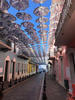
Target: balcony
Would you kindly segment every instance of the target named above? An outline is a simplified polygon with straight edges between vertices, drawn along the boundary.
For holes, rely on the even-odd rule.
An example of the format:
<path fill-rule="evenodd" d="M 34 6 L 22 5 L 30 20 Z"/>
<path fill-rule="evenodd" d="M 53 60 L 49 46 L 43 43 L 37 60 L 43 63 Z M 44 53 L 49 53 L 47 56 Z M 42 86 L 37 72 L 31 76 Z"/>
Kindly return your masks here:
<path fill-rule="evenodd" d="M 75 40 L 75 26 L 74 28 L 75 24 L 75 0 L 65 0 L 64 6 L 62 11 L 58 25 L 56 30 L 55 37 L 56 40 L 55 45 L 59 46 L 63 46 L 62 45 L 64 46 L 67 45 L 67 46 L 73 41 L 71 40 Z"/>
<path fill-rule="evenodd" d="M 11 50 L 12 48 L 11 47 L 11 43 L 8 41 L 6 41 L 0 40 L 0 50 L 5 51 Z"/>
<path fill-rule="evenodd" d="M 17 52 L 17 56 L 23 59 L 28 60 L 28 56 L 24 54 L 22 50 L 20 50 Z"/>

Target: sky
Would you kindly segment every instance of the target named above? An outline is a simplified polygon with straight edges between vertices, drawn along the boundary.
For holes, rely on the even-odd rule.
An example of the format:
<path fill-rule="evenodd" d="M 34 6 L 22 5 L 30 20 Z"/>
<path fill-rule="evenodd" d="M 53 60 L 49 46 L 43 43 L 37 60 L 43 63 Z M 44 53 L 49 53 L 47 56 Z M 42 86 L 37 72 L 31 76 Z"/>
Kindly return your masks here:
<path fill-rule="evenodd" d="M 24 12 L 31 15 L 32 16 L 32 20 L 28 21 L 31 22 L 34 24 L 34 29 L 36 29 L 36 30 L 38 37 L 40 33 L 38 33 L 39 29 L 38 30 L 37 25 L 38 25 L 40 24 L 35 22 L 37 21 L 35 21 L 38 17 L 39 19 L 39 17 L 33 14 L 34 9 L 40 6 L 41 5 L 49 8 L 50 10 L 51 0 L 47 0 L 42 4 L 38 4 L 34 2 L 31 0 L 29 0 L 29 7 L 28 8 L 24 10 L 20 10 L 20 12 Z M 16 23 L 21 25 L 22 21 L 23 22 L 25 21 L 21 20 L 15 16 L 17 15 L 15 14 L 19 11 L 17 10 L 11 6 L 8 10 L 8 12 L 16 17 L 16 21 L 15 20 Z M 48 26 L 48 28 L 45 29 L 46 31 L 47 29 L 49 33 L 49 25 L 50 12 L 49 11 L 48 15 L 44 16 L 44 17 L 48 18 L 48 22 L 46 23 Z M 21 28 L 23 31 L 25 29 L 22 25 Z M 30 39 L 30 36 L 25 32 L 25 33 Z M 7 0 L 8 2 L 10 1 L 8 0 Z M 48 45 L 49 44 L 45 45 L 48 46 Z M 35 45 L 37 45 L 36 43 Z M 42 43 L 41 46 L 42 47 Z M 42 50 L 42 48 L 40 49 Z M 48 35 L 47 36 L 48 38 Z M 47 43 L 48 43 L 48 42 L 47 41 Z M 47 33 L 47 34 L 48 34 L 48 33 Z"/>
<path fill-rule="evenodd" d="M 39 69 L 40 71 L 44 70 L 47 71 L 47 67 L 46 66 L 48 65 L 39 65 Z"/>

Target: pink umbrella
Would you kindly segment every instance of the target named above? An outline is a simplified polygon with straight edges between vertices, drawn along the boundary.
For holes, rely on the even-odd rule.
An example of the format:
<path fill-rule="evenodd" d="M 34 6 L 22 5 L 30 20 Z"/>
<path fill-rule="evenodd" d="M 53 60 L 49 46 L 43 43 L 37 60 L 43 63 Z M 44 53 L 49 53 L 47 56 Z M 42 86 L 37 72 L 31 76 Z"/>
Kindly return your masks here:
<path fill-rule="evenodd" d="M 45 30 L 41 30 L 37 32 L 44 34 L 42 33 L 47 33 L 49 31 Z"/>
<path fill-rule="evenodd" d="M 37 26 L 37 28 L 42 29 L 44 29 L 48 27 L 49 26 L 45 24 L 41 24 Z"/>
<path fill-rule="evenodd" d="M 44 16 L 48 14 L 49 12 L 49 11 L 48 7 L 40 6 L 38 7 L 34 10 L 34 14 L 37 16 Z"/>
<path fill-rule="evenodd" d="M 47 0 L 32 0 L 36 3 L 43 3 Z"/>
<path fill-rule="evenodd" d="M 48 22 L 48 18 L 44 17 L 41 17 L 37 19 L 36 22 L 39 23 L 44 23 Z"/>
<path fill-rule="evenodd" d="M 22 25 L 27 28 L 29 29 L 35 26 L 30 22 L 24 22 L 20 25 Z"/>

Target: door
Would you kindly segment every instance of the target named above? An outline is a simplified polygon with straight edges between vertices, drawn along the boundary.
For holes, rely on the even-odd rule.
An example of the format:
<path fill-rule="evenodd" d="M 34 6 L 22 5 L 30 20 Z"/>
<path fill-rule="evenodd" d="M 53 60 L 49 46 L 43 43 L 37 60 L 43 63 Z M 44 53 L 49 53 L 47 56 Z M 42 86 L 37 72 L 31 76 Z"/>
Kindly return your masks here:
<path fill-rule="evenodd" d="M 13 62 L 12 73 L 12 78 L 14 81 L 15 75 L 15 62 Z"/>
<path fill-rule="evenodd" d="M 75 85 L 75 56 L 72 52 L 70 55 L 70 65 L 71 77 L 72 83 L 74 83 Z"/>
<path fill-rule="evenodd" d="M 5 76 L 4 80 L 7 81 L 8 79 L 8 71 L 9 61 L 6 61 L 5 70 Z"/>

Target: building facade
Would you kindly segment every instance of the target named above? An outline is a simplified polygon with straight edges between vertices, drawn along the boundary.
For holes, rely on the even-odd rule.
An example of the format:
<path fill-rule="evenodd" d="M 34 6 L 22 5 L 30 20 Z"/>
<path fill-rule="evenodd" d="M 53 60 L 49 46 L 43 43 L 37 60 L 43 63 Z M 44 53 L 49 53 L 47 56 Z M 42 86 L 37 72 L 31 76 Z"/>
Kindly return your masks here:
<path fill-rule="evenodd" d="M 38 66 L 34 63 L 30 63 L 30 61 L 31 61 L 29 57 L 25 56 L 17 46 L 12 42 L 0 40 L 0 82 L 4 81 L 3 82 L 3 87 L 4 89 L 8 87 L 10 84 L 12 85 L 16 82 L 20 81 L 25 78 L 36 73 L 36 66 Z"/>
<path fill-rule="evenodd" d="M 56 27 L 56 30 L 54 32 L 54 38 L 51 42 L 55 41 L 53 45 L 54 47 L 54 58 L 56 59 L 54 59 L 52 64 L 53 68 L 52 70 L 55 70 L 55 73 L 57 82 L 65 88 L 69 90 L 70 93 L 72 94 L 74 90 L 75 78 L 75 27 L 74 29 L 75 23 L 75 8 L 74 4 L 75 6 L 75 1 L 73 0 L 65 0 L 65 1 L 62 8 L 60 16 L 58 23 Z M 49 58 L 51 59 L 51 55 Z M 57 2 L 59 0 L 55 1 Z M 51 34 L 50 35 L 51 37 Z"/>

